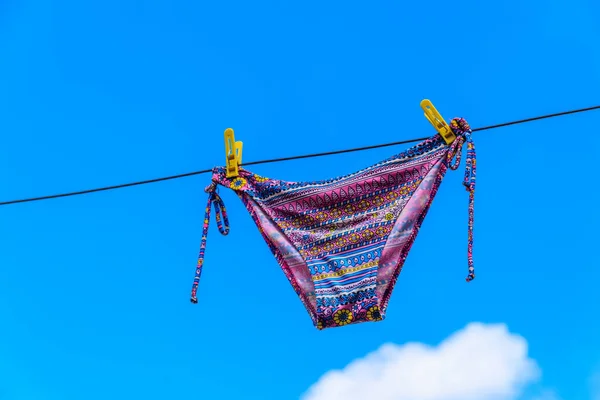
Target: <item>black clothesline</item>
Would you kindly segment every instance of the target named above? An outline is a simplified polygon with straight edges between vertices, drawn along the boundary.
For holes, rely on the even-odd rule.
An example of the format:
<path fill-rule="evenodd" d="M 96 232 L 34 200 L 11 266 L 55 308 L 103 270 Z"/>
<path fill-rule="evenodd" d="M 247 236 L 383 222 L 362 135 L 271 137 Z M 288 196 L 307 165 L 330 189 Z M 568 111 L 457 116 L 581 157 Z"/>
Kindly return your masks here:
<path fill-rule="evenodd" d="M 128 183 L 72 192 L 6 201 L 0 202 L 0 206 L 46 200 L 58 198 L 75 196 L 142 185 L 187 177 L 211 172 L 212 168 L 202 170 L 175 175 Z M 270 163 L 309 158 L 319 157 L 347 153 L 374 149 L 422 141 L 427 139 L 427 137 L 413 139 L 361 147 L 333 151 L 270 159 L 254 161 L 240 164 L 245 166 Z M 600 105 L 590 107 L 540 116 L 472 129 L 473 132 L 493 129 L 550 118 L 578 113 L 600 109 Z"/>

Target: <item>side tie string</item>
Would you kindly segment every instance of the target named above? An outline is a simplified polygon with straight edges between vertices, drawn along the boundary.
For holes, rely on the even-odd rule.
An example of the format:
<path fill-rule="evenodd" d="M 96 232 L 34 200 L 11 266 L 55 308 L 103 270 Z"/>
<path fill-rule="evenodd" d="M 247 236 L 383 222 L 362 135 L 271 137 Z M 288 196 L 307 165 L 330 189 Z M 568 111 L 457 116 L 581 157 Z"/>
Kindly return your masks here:
<path fill-rule="evenodd" d="M 467 143 L 466 165 L 463 184 L 469 193 L 468 222 L 468 275 L 465 281 L 470 282 L 475 278 L 473 256 L 473 238 L 474 216 L 474 199 L 476 183 L 476 152 L 474 143 L 471 136 L 472 131 L 467 121 L 461 118 L 455 118 L 451 121 L 450 126 L 457 137 L 453 144 L 448 156 L 448 165 L 452 170 L 456 170 L 459 166 L 461 159 L 461 150 L 464 143 Z M 453 163 L 452 158 L 455 158 Z"/>
<path fill-rule="evenodd" d="M 205 192 L 209 194 L 206 208 L 199 254 L 196 270 L 191 292 L 191 302 L 197 305 L 197 290 L 202 270 L 205 255 L 205 251 L 209 226 L 211 210 L 211 205 L 213 205 L 215 212 L 215 217 L 219 231 L 223 235 L 227 235 L 229 232 L 229 223 L 225 206 L 217 191 L 216 183 L 213 182 L 205 188 Z"/>

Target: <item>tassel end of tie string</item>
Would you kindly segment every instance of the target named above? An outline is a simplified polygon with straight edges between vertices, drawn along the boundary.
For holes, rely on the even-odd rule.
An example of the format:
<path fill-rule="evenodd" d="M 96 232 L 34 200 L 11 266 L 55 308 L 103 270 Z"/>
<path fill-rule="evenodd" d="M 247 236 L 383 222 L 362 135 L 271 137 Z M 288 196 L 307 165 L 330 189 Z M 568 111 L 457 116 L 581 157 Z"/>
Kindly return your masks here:
<path fill-rule="evenodd" d="M 194 284 L 191 292 L 190 301 L 193 304 L 198 304 L 197 293 L 197 282 L 194 282 Z"/>
<path fill-rule="evenodd" d="M 475 279 L 475 275 L 474 272 L 470 271 L 466 279 L 466 282 L 470 282 L 474 280 Z"/>

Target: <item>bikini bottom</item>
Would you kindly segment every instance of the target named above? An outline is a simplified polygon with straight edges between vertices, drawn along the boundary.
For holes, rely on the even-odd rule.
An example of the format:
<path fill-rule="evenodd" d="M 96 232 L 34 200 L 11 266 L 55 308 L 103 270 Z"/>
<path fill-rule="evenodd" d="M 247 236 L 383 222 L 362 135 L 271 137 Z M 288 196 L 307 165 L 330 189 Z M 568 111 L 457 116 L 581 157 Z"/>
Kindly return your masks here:
<path fill-rule="evenodd" d="M 472 252 L 473 198 L 475 187 L 475 150 L 469 131 L 458 133 L 456 140 L 448 146 L 439 134 L 430 138 L 397 155 L 354 173 L 327 180 L 308 182 L 290 182 L 263 177 L 241 168 L 237 177 L 227 178 L 225 167 L 213 168 L 212 182 L 205 190 L 209 194 L 200 252 L 190 301 L 197 303 L 197 289 L 203 264 L 211 205 L 215 208 L 217 224 L 221 234 L 228 234 L 229 225 L 224 204 L 217 192 L 217 184 L 232 189 L 240 197 L 287 278 L 307 310 L 315 326 L 319 329 L 384 319 L 390 296 L 416 236 L 448 168 L 458 169 L 462 146 L 467 143 L 467 163 L 464 184 L 469 192 L 468 281 L 474 279 Z"/>

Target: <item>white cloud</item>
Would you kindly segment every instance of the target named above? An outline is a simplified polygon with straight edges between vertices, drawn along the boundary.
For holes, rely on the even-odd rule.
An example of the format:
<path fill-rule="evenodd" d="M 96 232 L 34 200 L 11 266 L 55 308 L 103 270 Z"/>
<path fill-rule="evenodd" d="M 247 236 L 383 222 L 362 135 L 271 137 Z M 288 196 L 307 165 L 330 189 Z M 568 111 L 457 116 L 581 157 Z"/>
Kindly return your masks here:
<path fill-rule="evenodd" d="M 341 370 L 327 372 L 305 394 L 302 400 L 362 400 L 366 399 L 383 400 L 516 400 L 525 386 L 538 380 L 540 376 L 540 371 L 535 361 L 527 356 L 528 345 L 523 337 L 510 333 L 504 324 L 489 325 L 473 323 L 453 334 L 437 346 L 433 347 L 418 343 L 410 343 L 402 345 L 386 344 L 363 358 L 355 360 Z"/>

